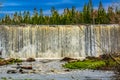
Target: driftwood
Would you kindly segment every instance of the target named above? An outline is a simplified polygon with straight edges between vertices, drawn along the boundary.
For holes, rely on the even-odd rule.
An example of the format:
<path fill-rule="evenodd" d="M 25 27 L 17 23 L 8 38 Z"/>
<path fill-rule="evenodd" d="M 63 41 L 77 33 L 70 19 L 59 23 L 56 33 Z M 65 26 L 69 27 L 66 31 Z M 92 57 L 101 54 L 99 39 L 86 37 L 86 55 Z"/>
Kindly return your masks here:
<path fill-rule="evenodd" d="M 110 58 L 114 60 L 119 66 L 120 64 L 120 62 L 113 57 L 112 54 L 109 54 Z"/>

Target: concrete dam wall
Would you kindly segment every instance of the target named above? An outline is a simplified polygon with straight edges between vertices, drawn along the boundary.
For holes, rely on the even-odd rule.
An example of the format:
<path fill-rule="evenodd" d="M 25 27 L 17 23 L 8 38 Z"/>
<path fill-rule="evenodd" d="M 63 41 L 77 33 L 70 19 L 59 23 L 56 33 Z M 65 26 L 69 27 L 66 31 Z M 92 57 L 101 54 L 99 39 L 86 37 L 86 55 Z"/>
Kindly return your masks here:
<path fill-rule="evenodd" d="M 0 55 L 3 57 L 10 58 L 8 57 L 19 58 L 26 58 L 30 57 L 39 58 L 53 58 L 72 57 L 79 57 L 94 56 L 98 56 L 102 54 L 104 54 L 103 50 L 107 52 L 107 53 L 116 52 L 120 52 L 120 25 L 116 25 L 118 24 L 114 25 L 62 25 L 54 26 L 42 25 L 28 25 L 24 26 L 6 25 L 1 25 L 0 28 L 0 50 L 1 54 Z"/>

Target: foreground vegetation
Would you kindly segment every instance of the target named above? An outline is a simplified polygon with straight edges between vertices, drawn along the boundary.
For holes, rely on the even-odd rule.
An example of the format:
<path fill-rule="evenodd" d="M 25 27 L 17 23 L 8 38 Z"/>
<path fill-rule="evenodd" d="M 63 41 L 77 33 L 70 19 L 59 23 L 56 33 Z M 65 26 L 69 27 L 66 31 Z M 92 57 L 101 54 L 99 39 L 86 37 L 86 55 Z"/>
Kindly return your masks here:
<path fill-rule="evenodd" d="M 39 12 L 36 8 L 35 8 L 33 12 L 33 14 L 32 14 L 28 11 L 24 11 L 23 13 L 19 12 L 19 13 L 17 12 L 11 16 L 7 15 L 2 19 L 1 18 L 0 24 L 35 24 L 52 25 L 56 25 L 60 24 L 60 25 L 77 24 L 116 24 L 120 23 L 120 11 L 119 7 L 113 7 L 112 5 L 107 8 L 109 9 L 105 9 L 103 6 L 101 0 L 99 3 L 98 9 L 94 9 L 93 6 L 92 0 L 89 0 L 89 2 L 83 6 L 83 10 L 79 11 L 74 7 L 73 6 L 70 10 L 69 8 L 64 9 L 63 13 L 62 14 L 58 14 L 60 13 L 53 7 L 51 9 L 51 15 L 44 15 L 43 11 L 41 8 Z"/>
<path fill-rule="evenodd" d="M 104 60 L 85 60 L 83 61 L 79 61 L 66 63 L 64 66 L 64 67 L 72 69 L 93 69 L 94 70 L 105 69 L 106 66 L 110 68 L 114 67 L 116 64 L 113 60 L 110 60 L 110 62 L 108 66 Z"/>
<path fill-rule="evenodd" d="M 87 57 L 85 60 L 81 61 L 70 61 L 69 59 L 68 63 L 64 64 L 63 67 L 71 69 L 81 69 L 79 70 L 85 69 L 100 70 L 112 70 L 116 72 L 118 73 L 116 74 L 120 74 L 120 64 L 119 63 L 120 59 L 120 55 L 118 55 L 113 58 L 113 55 L 112 57 L 108 54 L 103 54 L 105 55 L 102 55 L 98 57 Z M 116 54 L 112 54 L 114 55 Z"/>

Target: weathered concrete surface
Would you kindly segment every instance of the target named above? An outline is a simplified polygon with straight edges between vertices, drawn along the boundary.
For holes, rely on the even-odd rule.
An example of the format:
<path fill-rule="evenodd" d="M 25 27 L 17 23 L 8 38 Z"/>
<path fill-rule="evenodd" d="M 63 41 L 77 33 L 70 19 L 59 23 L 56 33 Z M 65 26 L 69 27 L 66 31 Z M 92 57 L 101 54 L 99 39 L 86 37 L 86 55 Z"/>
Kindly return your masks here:
<path fill-rule="evenodd" d="M 18 26 L 14 25 L 12 26 L 6 25 L 8 26 L 2 25 L 0 27 L 0 51 L 2 51 L 2 57 L 25 58 L 31 57 L 38 58 L 52 58 L 71 57 L 79 57 L 94 56 L 98 56 L 104 53 L 104 51 L 108 53 L 113 52 L 120 52 L 120 25 L 114 25 L 116 24 L 112 25 L 57 25 L 59 26 L 35 25 Z"/>

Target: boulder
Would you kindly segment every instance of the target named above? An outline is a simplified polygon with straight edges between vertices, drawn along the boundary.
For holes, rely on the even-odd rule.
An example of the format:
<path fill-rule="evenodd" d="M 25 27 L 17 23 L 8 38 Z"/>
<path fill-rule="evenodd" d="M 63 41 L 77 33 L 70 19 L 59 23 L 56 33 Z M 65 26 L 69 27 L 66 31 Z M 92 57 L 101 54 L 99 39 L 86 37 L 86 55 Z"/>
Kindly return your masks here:
<path fill-rule="evenodd" d="M 7 73 L 10 74 L 14 74 L 18 72 L 15 70 L 8 70 Z"/>
<path fill-rule="evenodd" d="M 67 69 L 63 71 L 67 72 L 71 72 L 70 71 L 69 69 Z"/>
<path fill-rule="evenodd" d="M 22 69 L 31 69 L 29 70 L 33 69 L 32 66 L 21 66 Z"/>
<path fill-rule="evenodd" d="M 78 59 L 71 58 L 67 57 L 63 58 L 61 61 L 71 62 L 78 61 Z"/>
<path fill-rule="evenodd" d="M 30 62 L 34 62 L 36 60 L 33 58 L 29 58 L 25 61 Z"/>

